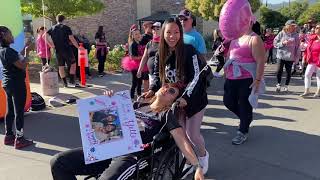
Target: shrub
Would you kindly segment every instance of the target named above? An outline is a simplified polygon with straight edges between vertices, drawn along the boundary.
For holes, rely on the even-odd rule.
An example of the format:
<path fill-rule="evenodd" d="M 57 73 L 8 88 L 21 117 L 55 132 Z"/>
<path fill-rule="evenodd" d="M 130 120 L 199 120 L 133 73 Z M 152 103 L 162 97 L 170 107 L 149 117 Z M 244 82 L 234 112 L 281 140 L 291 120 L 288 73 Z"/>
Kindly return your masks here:
<path fill-rule="evenodd" d="M 110 51 L 109 52 L 107 57 L 106 66 L 108 71 L 117 71 L 121 70 L 121 61 L 124 56 L 126 55 L 124 47 L 121 43 L 120 45 L 115 45 L 113 49 Z"/>

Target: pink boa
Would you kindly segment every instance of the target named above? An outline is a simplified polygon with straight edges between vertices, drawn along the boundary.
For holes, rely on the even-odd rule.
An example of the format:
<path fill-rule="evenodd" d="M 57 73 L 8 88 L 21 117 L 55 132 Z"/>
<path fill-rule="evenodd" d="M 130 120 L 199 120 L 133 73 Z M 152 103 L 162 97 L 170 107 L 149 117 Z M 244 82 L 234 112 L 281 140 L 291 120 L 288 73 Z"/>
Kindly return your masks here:
<path fill-rule="evenodd" d="M 134 60 L 129 57 L 130 56 L 125 56 L 122 60 L 122 68 L 128 71 L 138 70 L 141 60 Z M 148 72 L 148 69 L 146 65 L 145 66 L 143 69 L 143 72 Z"/>

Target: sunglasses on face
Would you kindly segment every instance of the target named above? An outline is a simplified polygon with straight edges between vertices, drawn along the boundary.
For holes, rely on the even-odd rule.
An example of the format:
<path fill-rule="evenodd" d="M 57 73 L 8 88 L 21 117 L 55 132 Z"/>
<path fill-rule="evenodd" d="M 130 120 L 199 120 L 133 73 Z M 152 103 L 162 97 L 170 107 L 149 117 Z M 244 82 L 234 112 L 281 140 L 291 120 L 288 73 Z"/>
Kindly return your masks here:
<path fill-rule="evenodd" d="M 174 95 L 176 92 L 177 91 L 173 88 L 169 88 L 168 90 L 169 94 Z"/>
<path fill-rule="evenodd" d="M 173 95 L 177 92 L 176 91 L 173 87 L 169 87 L 169 86 L 170 85 L 166 84 L 162 87 L 168 88 L 170 88 L 166 91 L 170 93 L 169 94 Z"/>
<path fill-rule="evenodd" d="M 182 21 L 187 21 L 189 19 L 184 17 L 179 17 L 179 20 Z"/>

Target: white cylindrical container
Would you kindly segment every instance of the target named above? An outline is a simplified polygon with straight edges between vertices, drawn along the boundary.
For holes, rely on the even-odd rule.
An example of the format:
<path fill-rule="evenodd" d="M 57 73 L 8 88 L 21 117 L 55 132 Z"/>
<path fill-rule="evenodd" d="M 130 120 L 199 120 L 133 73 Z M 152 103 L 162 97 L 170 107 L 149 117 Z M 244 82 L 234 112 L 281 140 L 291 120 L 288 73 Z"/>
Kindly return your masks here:
<path fill-rule="evenodd" d="M 40 72 L 40 77 L 41 89 L 42 95 L 47 96 L 54 96 L 58 94 L 59 92 L 59 88 L 58 73 L 56 72 Z"/>

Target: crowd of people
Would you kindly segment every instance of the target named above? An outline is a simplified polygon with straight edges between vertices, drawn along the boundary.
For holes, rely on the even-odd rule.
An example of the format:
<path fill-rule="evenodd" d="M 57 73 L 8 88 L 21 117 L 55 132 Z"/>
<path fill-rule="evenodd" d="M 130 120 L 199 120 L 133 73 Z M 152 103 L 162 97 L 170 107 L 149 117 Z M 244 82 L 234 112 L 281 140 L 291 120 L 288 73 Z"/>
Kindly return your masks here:
<path fill-rule="evenodd" d="M 301 96 L 309 96 L 312 74 L 316 73 L 318 89 L 313 97 L 320 97 L 320 24 L 313 25 L 309 23 L 299 29 L 294 20 L 288 20 L 279 34 L 274 34 L 272 29 L 268 28 L 262 33 L 260 24 L 252 18 L 249 26 L 239 38 L 231 40 L 226 40 L 218 29 L 214 31 L 212 51 L 218 62 L 216 70 L 212 72 L 204 58 L 207 51 L 204 39 L 196 29 L 196 18 L 189 10 L 183 9 L 176 17 L 168 18 L 163 22 L 144 22 L 143 26 L 144 34 L 141 34 L 139 27 L 135 24 L 131 25 L 128 31 L 128 55 L 122 59 L 122 67 L 131 73 L 131 85 L 130 94 L 133 101 L 142 96 L 145 103 L 138 102 L 134 103 L 136 119 L 142 123 L 153 120 L 160 122 L 152 126 L 145 126 L 150 130 L 141 132 L 143 143 L 150 143 L 151 137 L 159 132 L 160 127 L 164 126 L 173 137 L 177 145 L 187 160 L 184 169 L 190 169 L 183 178 L 194 172 L 196 180 L 204 179 L 209 167 L 209 153 L 200 130 L 208 100 L 207 90 L 211 76 L 221 78 L 223 69 L 225 78 L 223 102 L 225 106 L 240 119 L 240 123 L 231 142 L 234 145 L 242 145 L 248 138 L 250 125 L 253 120 L 253 108 L 257 107 L 259 95 L 265 91 L 264 72 L 265 65 L 278 63 L 276 91 L 288 91 L 292 73 L 295 66 L 301 60 L 301 69 L 304 74 L 305 91 Z M 4 67 L 3 86 L 7 94 L 7 103 L 8 111 L 5 118 L 5 132 L 4 145 L 13 145 L 19 149 L 30 145 L 34 143 L 23 136 L 23 108 L 26 100 L 24 79 L 26 66 L 30 49 L 28 43 L 20 54 L 9 47 L 13 40 L 10 30 L 4 26 L 0 26 L 0 58 Z M 37 51 L 44 67 L 52 61 L 50 48 L 54 49 L 56 54 L 59 74 L 65 87 L 76 86 L 77 68 L 77 53 L 79 48 L 91 49 L 90 42 L 82 32 L 77 35 L 72 34 L 71 28 L 64 24 L 65 19 L 64 15 L 57 15 L 57 24 L 47 30 L 45 27 L 38 27 Z M 126 175 L 126 169 L 136 164 L 143 153 L 126 155 L 112 160 L 110 159 L 90 165 L 85 165 L 82 147 L 56 154 L 51 162 L 52 175 L 55 180 L 74 179 L 76 175 L 89 175 L 93 173 L 101 174 L 100 179 L 116 179 L 121 176 L 133 177 L 134 173 Z M 109 49 L 103 26 L 99 26 L 95 39 L 96 48 L 95 56 L 98 60 L 98 72 L 100 77 L 104 76 L 104 66 Z M 283 68 L 286 68 L 286 80 L 283 87 L 281 83 Z M 111 97 L 114 93 L 109 90 L 105 93 Z M 91 77 L 88 67 L 85 72 Z M 17 129 L 13 131 L 14 121 Z M 172 111 L 173 104 L 177 110 Z M 66 65 L 69 72 L 65 72 Z M 69 84 L 67 80 L 67 73 L 69 77 Z M 146 116 L 140 116 L 142 112 Z"/>
<path fill-rule="evenodd" d="M 262 34 L 262 30 L 257 31 L 259 32 L 264 44 L 264 49 L 266 53 L 266 64 L 277 64 L 278 67 L 276 73 L 277 82 L 275 90 L 277 92 L 283 91 L 284 92 L 288 92 L 292 75 L 300 75 L 304 80 L 305 88 L 304 93 L 299 96 L 303 97 L 311 95 L 310 89 L 312 76 L 315 74 L 317 79 L 317 89 L 313 97 L 319 97 L 319 62 L 317 46 L 319 33 L 317 27 L 319 25 L 312 20 L 300 27 L 297 24 L 294 20 L 288 20 L 278 33 L 276 29 L 266 28 Z M 218 29 L 215 29 L 213 35 L 213 46 L 212 44 L 213 58 L 208 62 L 212 64 L 217 65 L 216 72 L 214 72 L 214 77 L 222 77 L 219 73 L 224 65 L 227 58 L 231 58 L 228 55 L 230 43 L 229 41 L 225 41 Z M 281 83 L 282 79 L 283 69 L 286 69 L 286 79 L 284 85 Z"/>

